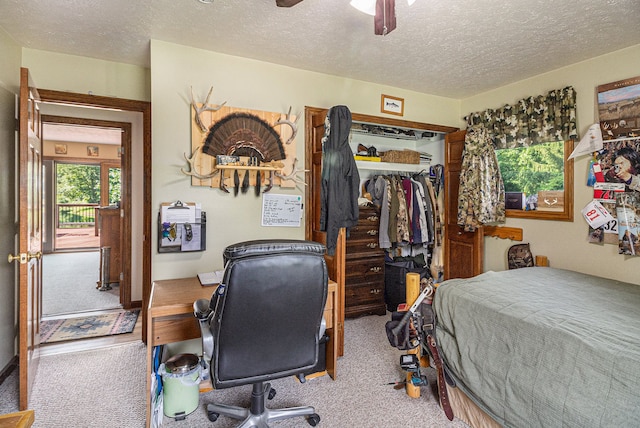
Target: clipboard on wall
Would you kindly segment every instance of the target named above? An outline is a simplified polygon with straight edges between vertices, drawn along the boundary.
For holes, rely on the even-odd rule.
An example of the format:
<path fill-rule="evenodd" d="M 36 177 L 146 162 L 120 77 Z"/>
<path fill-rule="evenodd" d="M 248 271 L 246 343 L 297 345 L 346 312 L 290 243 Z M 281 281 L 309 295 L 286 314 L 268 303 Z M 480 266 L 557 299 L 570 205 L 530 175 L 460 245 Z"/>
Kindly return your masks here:
<path fill-rule="evenodd" d="M 199 204 L 193 203 L 184 203 L 180 201 L 172 203 L 162 203 L 160 209 L 158 216 L 158 253 L 178 252 L 202 251 L 206 250 L 206 213 L 202 211 Z"/>

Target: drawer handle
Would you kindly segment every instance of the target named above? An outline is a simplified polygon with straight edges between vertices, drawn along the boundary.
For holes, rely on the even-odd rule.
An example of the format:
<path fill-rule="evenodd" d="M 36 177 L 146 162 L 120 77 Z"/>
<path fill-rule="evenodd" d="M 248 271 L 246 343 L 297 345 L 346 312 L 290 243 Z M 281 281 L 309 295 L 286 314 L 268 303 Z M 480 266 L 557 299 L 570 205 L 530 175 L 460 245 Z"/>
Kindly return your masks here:
<path fill-rule="evenodd" d="M 371 216 L 367 217 L 367 220 L 373 222 L 378 220 L 378 216 Z"/>
<path fill-rule="evenodd" d="M 367 234 L 371 236 L 374 236 L 378 234 L 378 230 L 372 229 L 367 231 Z"/>
<path fill-rule="evenodd" d="M 369 248 L 373 249 L 378 247 L 378 244 L 376 243 L 368 243 L 366 246 Z"/>
<path fill-rule="evenodd" d="M 371 289 L 370 292 L 370 294 L 379 294 L 381 293 L 381 289 Z"/>
<path fill-rule="evenodd" d="M 369 270 L 376 273 L 381 271 L 383 269 L 379 266 L 376 266 L 369 269 Z"/>

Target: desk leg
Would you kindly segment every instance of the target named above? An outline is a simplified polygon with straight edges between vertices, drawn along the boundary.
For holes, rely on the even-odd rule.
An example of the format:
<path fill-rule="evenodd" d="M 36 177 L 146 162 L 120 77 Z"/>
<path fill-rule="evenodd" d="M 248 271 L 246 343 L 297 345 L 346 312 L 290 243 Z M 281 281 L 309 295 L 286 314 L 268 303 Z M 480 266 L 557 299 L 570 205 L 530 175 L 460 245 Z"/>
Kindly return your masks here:
<path fill-rule="evenodd" d="M 336 379 L 337 369 L 338 347 L 337 327 L 338 317 L 337 315 L 338 311 L 338 298 L 337 291 L 333 291 L 331 296 L 333 305 L 332 310 L 333 311 L 332 318 L 332 325 L 329 326 L 329 340 L 326 345 L 326 368 L 327 372 L 334 381 Z"/>
<path fill-rule="evenodd" d="M 146 375 L 147 373 L 146 386 L 146 419 L 145 426 L 149 428 L 151 423 L 151 416 L 152 412 L 151 407 L 151 377 L 153 370 L 153 363 L 152 359 L 153 351 L 153 321 L 150 309 L 147 312 L 147 367 Z"/>

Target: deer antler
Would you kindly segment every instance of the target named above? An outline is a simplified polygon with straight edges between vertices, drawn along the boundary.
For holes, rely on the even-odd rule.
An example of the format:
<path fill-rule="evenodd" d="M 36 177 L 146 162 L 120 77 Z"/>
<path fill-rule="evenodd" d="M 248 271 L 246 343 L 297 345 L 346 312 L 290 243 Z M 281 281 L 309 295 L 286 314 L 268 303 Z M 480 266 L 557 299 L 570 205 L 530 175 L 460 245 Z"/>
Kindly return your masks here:
<path fill-rule="evenodd" d="M 307 185 L 305 181 L 298 178 L 297 175 L 299 173 L 305 173 L 310 170 L 299 169 L 297 166 L 298 160 L 299 159 L 295 158 L 293 164 L 291 173 L 285 175 L 278 172 L 273 173 L 282 180 L 287 180 L 287 181 L 291 180 L 297 183 Z"/>
<path fill-rule="evenodd" d="M 196 113 L 195 119 L 202 132 L 206 132 L 207 128 L 205 124 L 201 121 L 200 115 L 202 112 L 209 111 L 213 111 L 211 112 L 217 111 L 223 107 L 227 103 L 225 102 L 215 107 L 208 106 L 208 103 L 213 90 L 213 85 L 210 89 L 205 101 L 200 108 L 196 103 L 193 94 L 193 89 L 191 86 L 191 103 Z"/>
<path fill-rule="evenodd" d="M 204 175 L 201 174 L 196 171 L 194 164 L 198 152 L 200 152 L 204 145 L 199 145 L 193 152 L 190 157 L 187 157 L 186 153 L 183 154 L 189 166 L 189 171 L 187 171 L 183 168 L 181 168 L 181 172 L 186 175 L 194 177 L 198 179 L 204 180 L 209 179 L 215 176 L 220 170 L 216 169 L 212 172 L 208 174 Z"/>
<path fill-rule="evenodd" d="M 285 143 L 286 144 L 290 144 L 295 139 L 297 132 L 297 127 L 296 123 L 299 118 L 299 115 L 296 115 L 296 119 L 293 121 L 291 121 L 291 107 L 292 109 L 291 105 L 290 107 L 287 114 L 285 119 L 279 119 L 274 125 L 274 127 L 280 125 L 286 125 L 290 126 L 292 130 L 292 134 L 289 138 Z"/>

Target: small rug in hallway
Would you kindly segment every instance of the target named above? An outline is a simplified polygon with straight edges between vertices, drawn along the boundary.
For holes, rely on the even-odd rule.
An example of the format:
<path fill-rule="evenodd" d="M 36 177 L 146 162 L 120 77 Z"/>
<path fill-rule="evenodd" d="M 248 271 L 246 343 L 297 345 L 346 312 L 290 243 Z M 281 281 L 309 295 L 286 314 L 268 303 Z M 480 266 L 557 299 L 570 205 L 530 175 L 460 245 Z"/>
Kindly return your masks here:
<path fill-rule="evenodd" d="M 135 326 L 139 312 L 139 310 L 132 311 L 123 311 L 100 315 L 83 317 L 49 320 L 41 322 L 41 343 L 48 343 L 89 338 L 121 334 L 126 333 L 131 333 Z"/>

